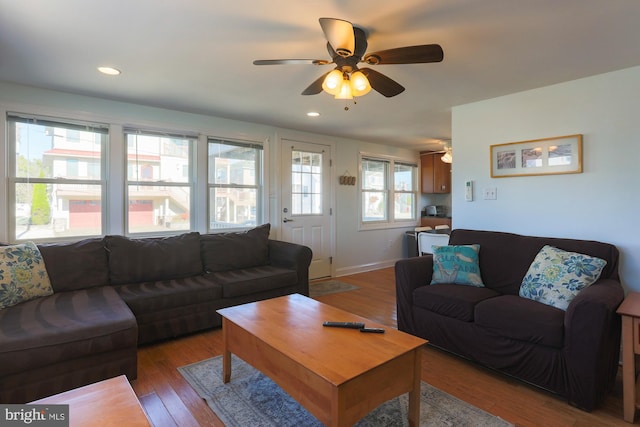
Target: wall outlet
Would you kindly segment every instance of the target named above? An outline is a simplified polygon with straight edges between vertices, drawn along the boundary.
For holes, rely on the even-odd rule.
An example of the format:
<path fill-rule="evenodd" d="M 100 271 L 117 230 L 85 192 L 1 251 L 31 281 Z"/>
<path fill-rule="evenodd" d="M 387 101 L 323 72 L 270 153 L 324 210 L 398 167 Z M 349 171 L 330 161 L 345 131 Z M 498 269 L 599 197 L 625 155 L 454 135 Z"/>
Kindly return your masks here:
<path fill-rule="evenodd" d="M 484 188 L 484 199 L 487 200 L 496 200 L 497 198 L 497 188 L 495 187 L 491 187 L 487 188 Z"/>

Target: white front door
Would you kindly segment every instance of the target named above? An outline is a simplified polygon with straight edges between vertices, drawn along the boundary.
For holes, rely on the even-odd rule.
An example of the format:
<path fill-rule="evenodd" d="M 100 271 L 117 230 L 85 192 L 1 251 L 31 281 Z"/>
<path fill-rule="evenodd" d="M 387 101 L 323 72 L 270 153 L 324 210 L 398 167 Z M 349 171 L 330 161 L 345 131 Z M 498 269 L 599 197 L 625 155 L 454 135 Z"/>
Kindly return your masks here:
<path fill-rule="evenodd" d="M 309 278 L 313 279 L 331 276 L 332 247 L 331 242 L 331 146 L 282 139 L 282 203 L 281 207 L 282 233 L 282 240 L 300 244 L 310 247 L 314 253 L 309 271 Z"/>

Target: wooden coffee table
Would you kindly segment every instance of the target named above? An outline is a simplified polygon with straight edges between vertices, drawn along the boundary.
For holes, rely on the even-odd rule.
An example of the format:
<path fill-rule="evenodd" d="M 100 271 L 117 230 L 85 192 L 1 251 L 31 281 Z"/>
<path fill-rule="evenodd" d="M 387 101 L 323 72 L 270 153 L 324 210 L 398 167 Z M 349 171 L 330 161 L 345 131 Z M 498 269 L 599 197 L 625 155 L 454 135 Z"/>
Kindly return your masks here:
<path fill-rule="evenodd" d="M 95 383 L 31 402 L 31 404 L 69 404 L 69 427 L 116 426 L 139 427 L 151 427 L 150 423 L 126 376 L 124 375 Z"/>
<path fill-rule="evenodd" d="M 222 317 L 223 337 L 223 382 L 229 382 L 231 377 L 231 353 L 235 354 L 269 377 L 327 426 L 350 426 L 384 402 L 404 393 L 409 392 L 409 425 L 419 426 L 421 350 L 426 341 L 298 294 L 217 310 Z M 322 327 L 324 321 L 354 321 L 365 322 L 367 327 L 378 327 L 387 329 L 384 334 L 363 333 L 353 329 Z"/>

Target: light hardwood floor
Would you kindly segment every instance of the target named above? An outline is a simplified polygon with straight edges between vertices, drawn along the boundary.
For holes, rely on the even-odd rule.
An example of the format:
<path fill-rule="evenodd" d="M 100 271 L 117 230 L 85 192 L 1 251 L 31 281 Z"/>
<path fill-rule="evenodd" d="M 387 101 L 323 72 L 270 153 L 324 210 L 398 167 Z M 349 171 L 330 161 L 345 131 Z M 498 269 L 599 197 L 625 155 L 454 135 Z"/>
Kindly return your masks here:
<path fill-rule="evenodd" d="M 427 346 L 423 351 L 422 364 L 422 380 L 444 391 L 519 426 L 630 426 L 623 419 L 621 377 L 619 373 L 615 387 L 600 408 L 590 413 L 572 407 L 560 398 L 442 351 Z M 138 379 L 131 383 L 142 404 L 156 426 L 224 426 L 221 422 L 183 379 L 175 368 L 221 354 L 222 330 L 218 329 L 139 348 L 139 358 Z M 393 267 L 339 278 L 339 280 L 359 286 L 357 290 L 322 296 L 318 300 L 392 327 L 396 327 L 395 282 Z"/>

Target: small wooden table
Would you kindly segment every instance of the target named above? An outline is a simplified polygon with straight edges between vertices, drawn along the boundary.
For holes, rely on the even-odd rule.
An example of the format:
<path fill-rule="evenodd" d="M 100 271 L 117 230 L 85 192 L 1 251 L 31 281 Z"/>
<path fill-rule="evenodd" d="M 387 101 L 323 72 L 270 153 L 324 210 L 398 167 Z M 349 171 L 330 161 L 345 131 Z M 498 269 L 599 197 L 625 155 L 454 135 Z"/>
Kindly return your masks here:
<path fill-rule="evenodd" d="M 404 393 L 409 392 L 409 425 L 419 426 L 421 350 L 426 341 L 298 294 L 217 310 L 223 318 L 223 382 L 230 382 L 232 352 L 268 376 L 327 426 L 350 426 L 384 402 Z M 351 321 L 365 322 L 368 327 L 386 328 L 385 334 L 362 333 L 354 329 L 330 328 L 321 326 L 324 321 Z"/>
<path fill-rule="evenodd" d="M 629 293 L 616 312 L 622 316 L 622 354 L 623 376 L 623 394 L 624 420 L 633 424 L 636 410 L 639 406 L 638 402 L 638 383 L 636 379 L 636 355 L 640 354 L 640 293 Z"/>
<path fill-rule="evenodd" d="M 69 427 L 115 426 L 140 427 L 147 427 L 151 425 L 141 405 L 129 383 L 125 375 L 123 375 L 54 395 L 30 403 L 33 404 L 69 404 Z"/>

